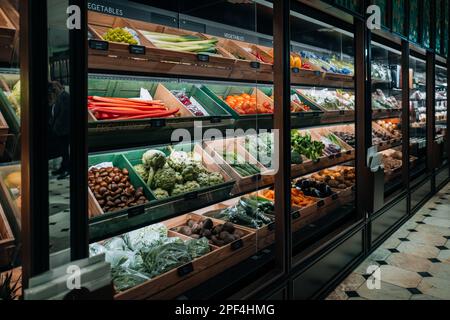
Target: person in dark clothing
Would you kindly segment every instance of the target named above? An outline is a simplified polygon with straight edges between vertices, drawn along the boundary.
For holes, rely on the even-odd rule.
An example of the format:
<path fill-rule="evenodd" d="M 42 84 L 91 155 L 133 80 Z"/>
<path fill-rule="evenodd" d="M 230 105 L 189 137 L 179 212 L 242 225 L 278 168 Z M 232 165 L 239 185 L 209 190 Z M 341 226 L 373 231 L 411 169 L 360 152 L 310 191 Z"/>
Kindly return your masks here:
<path fill-rule="evenodd" d="M 55 82 L 49 82 L 48 91 L 50 111 L 49 124 L 49 153 L 51 159 L 59 157 L 62 157 L 61 165 L 59 169 L 52 172 L 53 175 L 58 175 L 58 179 L 63 179 L 69 175 L 70 167 L 70 96 L 59 82 L 53 81 Z"/>

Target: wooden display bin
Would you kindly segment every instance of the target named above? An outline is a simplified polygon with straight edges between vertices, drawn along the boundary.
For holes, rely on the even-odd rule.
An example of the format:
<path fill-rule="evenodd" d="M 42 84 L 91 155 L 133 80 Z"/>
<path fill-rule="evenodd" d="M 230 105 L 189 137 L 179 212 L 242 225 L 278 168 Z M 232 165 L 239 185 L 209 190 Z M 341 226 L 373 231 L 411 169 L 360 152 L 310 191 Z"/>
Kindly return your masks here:
<path fill-rule="evenodd" d="M 7 140 L 9 136 L 9 127 L 2 113 L 0 111 L 0 158 L 4 156 L 3 155 L 5 151 Z"/>
<path fill-rule="evenodd" d="M 192 32 L 136 20 L 121 18 L 90 11 L 88 14 L 88 28 L 95 40 L 103 40 L 103 35 L 108 29 L 116 27 L 129 27 L 137 32 L 140 42 L 140 46 L 146 48 L 137 53 L 131 51 L 129 44 L 110 42 L 106 49 L 102 44 L 91 42 L 89 52 L 89 67 L 97 69 L 110 69 L 127 71 L 146 72 L 161 74 L 186 74 L 200 76 L 207 76 L 227 78 L 230 76 L 236 59 L 229 53 L 221 47 L 217 46 L 218 55 L 199 55 L 195 53 L 187 52 L 182 52 L 158 48 L 142 34 L 141 30 L 165 33 L 179 35 L 195 35 L 206 39 L 206 36 L 199 33 Z"/>
<path fill-rule="evenodd" d="M 255 233 L 256 237 L 257 249 L 261 250 L 265 248 L 274 243 L 275 239 L 275 223 L 273 222 L 257 229 L 246 226 L 242 226 L 238 224 L 241 229 L 248 230 Z M 208 217 L 214 217 L 216 213 L 217 213 L 229 207 L 236 205 L 241 198 L 234 198 L 209 207 L 198 210 L 194 212 L 194 213 Z M 214 218 L 223 222 L 224 223 L 225 221 L 219 218 Z M 264 201 L 271 201 L 264 198 Z"/>
<path fill-rule="evenodd" d="M 346 122 L 355 121 L 355 110 L 329 110 L 323 107 L 318 103 L 309 97 L 300 89 L 296 89 L 296 91 L 302 101 L 303 102 L 314 106 L 323 112 L 323 116 L 322 123 L 334 123 L 337 121 Z"/>
<path fill-rule="evenodd" d="M 328 156 L 323 156 L 314 161 L 307 159 L 302 155 L 303 163 L 299 164 L 291 164 L 291 174 L 293 178 L 303 176 L 316 171 L 338 165 L 339 164 L 354 160 L 355 158 L 355 150 L 351 147 L 341 140 L 341 144 L 346 147 L 344 152 L 344 150 L 339 153 Z M 319 135 L 312 130 L 309 131 L 313 140 L 320 140 Z"/>
<path fill-rule="evenodd" d="M 400 138 L 394 138 L 390 132 L 383 128 L 375 122 L 372 122 L 372 130 L 375 130 L 384 133 L 388 136 L 390 137 L 390 139 L 381 143 L 377 144 L 378 150 L 379 151 L 381 151 L 386 150 L 399 145 L 400 144 L 401 144 L 402 139 Z"/>
<path fill-rule="evenodd" d="M 294 212 L 293 217 L 293 232 L 297 231 L 309 224 L 313 223 L 319 219 L 333 213 L 333 211 L 342 206 L 354 201 L 355 197 L 355 192 L 354 190 L 355 186 L 351 186 L 345 189 L 331 188 L 334 193 L 330 196 L 323 198 L 318 198 L 315 210 L 310 210 L 305 213 L 299 212 L 298 213 Z M 336 166 L 329 169 L 340 169 L 351 168 L 353 167 L 341 166 Z M 302 177 L 303 178 L 310 178 L 312 174 Z"/>
<path fill-rule="evenodd" d="M 15 238 L 11 228 L 1 205 L 0 206 L 0 266 L 10 265 L 11 261 L 15 247 Z"/>
<path fill-rule="evenodd" d="M 156 84 L 156 89 L 153 98 L 156 100 L 161 100 L 169 110 L 172 110 L 179 107 L 179 112 L 174 116 L 166 117 L 169 119 L 175 118 L 179 119 L 184 118 L 194 118 L 195 116 L 161 83 Z M 127 124 L 131 124 L 136 127 L 143 126 L 147 126 L 150 121 L 158 119 L 157 118 L 153 119 L 135 120 L 122 120 L 118 121 L 110 120 L 105 121 L 96 119 L 93 113 L 90 110 L 88 113 L 88 118 L 89 122 L 106 122 L 111 124 L 111 125 L 115 124 L 118 126 L 123 126 Z"/>
<path fill-rule="evenodd" d="M 4 8 L 0 8 L 0 62 L 11 63 L 13 53 L 15 48 L 14 47 L 16 32 L 16 28 L 10 20 L 6 14 Z"/>
<path fill-rule="evenodd" d="M 256 252 L 256 235 L 248 230 L 235 226 L 246 235 L 242 238 L 232 243 L 221 247 L 210 245 L 211 252 L 195 259 L 189 263 L 171 270 L 152 279 L 142 284 L 122 292 L 116 294 L 114 299 L 123 300 L 164 299 L 171 299 L 220 273 L 244 260 L 252 255 Z M 186 214 L 164 222 L 169 229 L 186 224 L 188 219 L 203 220 L 204 217 L 193 214 Z M 191 238 L 170 230 L 169 231 L 169 236 L 176 237 L 186 240 Z M 214 224 L 220 224 L 223 222 L 212 219 Z"/>
<path fill-rule="evenodd" d="M 21 231 L 21 199 L 20 194 L 14 194 L 12 189 L 9 188 L 5 180 L 8 175 L 14 172 L 20 172 L 20 165 L 13 165 L 9 166 L 1 167 L 0 172 L 0 190 L 3 207 L 3 211 L 10 222 L 10 226 L 16 234 Z"/>
<path fill-rule="evenodd" d="M 265 167 L 258 161 L 245 149 L 244 144 L 245 146 L 244 138 L 233 138 L 235 139 L 217 140 L 205 142 L 205 149 L 215 162 L 237 182 L 233 190 L 233 194 L 240 193 L 254 189 L 255 183 L 264 184 L 262 185 L 273 183 L 273 172 Z M 249 176 L 241 176 L 223 157 L 223 152 L 235 152 L 248 163 L 252 164 L 260 169 L 260 174 Z"/>

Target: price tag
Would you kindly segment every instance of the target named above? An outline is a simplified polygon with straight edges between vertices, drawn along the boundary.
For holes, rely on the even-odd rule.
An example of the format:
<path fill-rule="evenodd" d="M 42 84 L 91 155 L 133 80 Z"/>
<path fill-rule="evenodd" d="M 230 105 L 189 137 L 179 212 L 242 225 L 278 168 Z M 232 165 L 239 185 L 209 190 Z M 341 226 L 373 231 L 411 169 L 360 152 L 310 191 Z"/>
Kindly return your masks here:
<path fill-rule="evenodd" d="M 193 192 L 192 192 L 185 194 L 184 198 L 187 200 L 192 200 L 198 198 L 198 193 L 199 192 L 195 191 Z"/>
<path fill-rule="evenodd" d="M 203 54 L 197 54 L 197 60 L 203 62 L 209 62 L 209 55 Z"/>
<path fill-rule="evenodd" d="M 299 68 L 295 67 L 291 69 L 292 73 L 299 73 L 300 72 Z"/>
<path fill-rule="evenodd" d="M 146 50 L 145 46 L 135 45 L 129 45 L 129 51 L 131 54 L 144 55 L 145 55 L 146 51 Z"/>
<path fill-rule="evenodd" d="M 230 244 L 231 250 L 233 250 L 234 251 L 239 249 L 243 247 L 243 243 L 242 239 L 239 239 L 235 241 Z"/>
<path fill-rule="evenodd" d="M 88 41 L 88 44 L 90 49 L 106 51 L 109 49 L 109 44 L 107 41 L 99 40 L 94 40 L 92 39 Z"/>
<path fill-rule="evenodd" d="M 140 206 L 138 206 L 130 208 L 127 211 L 128 217 L 132 217 L 140 215 L 144 213 L 145 211 L 144 206 L 142 205 Z"/>
<path fill-rule="evenodd" d="M 166 122 L 165 119 L 151 119 L 150 121 L 151 127 L 164 127 L 166 126 Z"/>
<path fill-rule="evenodd" d="M 250 67 L 255 69 L 259 69 L 260 67 L 260 62 L 256 61 L 251 61 L 250 63 Z"/>
<path fill-rule="evenodd" d="M 192 272 L 193 272 L 194 268 L 192 263 L 191 262 L 177 268 L 177 272 L 180 277 L 182 277 Z"/>
<path fill-rule="evenodd" d="M 299 216 L 301 216 L 299 211 L 297 211 L 292 214 L 292 219 L 295 220 L 299 218 L 301 217 Z"/>

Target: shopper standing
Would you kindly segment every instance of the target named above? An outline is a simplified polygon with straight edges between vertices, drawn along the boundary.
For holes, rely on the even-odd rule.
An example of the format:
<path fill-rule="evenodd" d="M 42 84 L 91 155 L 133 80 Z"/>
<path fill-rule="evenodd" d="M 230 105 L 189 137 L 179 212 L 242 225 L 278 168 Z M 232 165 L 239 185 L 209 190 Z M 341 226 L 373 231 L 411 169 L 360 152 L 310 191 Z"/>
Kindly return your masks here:
<path fill-rule="evenodd" d="M 49 127 L 49 155 L 50 159 L 62 157 L 62 160 L 60 168 L 52 172 L 53 175 L 57 175 L 59 180 L 67 177 L 70 173 L 70 97 L 63 85 L 56 81 L 51 81 L 48 85 L 49 104 L 50 108 Z"/>

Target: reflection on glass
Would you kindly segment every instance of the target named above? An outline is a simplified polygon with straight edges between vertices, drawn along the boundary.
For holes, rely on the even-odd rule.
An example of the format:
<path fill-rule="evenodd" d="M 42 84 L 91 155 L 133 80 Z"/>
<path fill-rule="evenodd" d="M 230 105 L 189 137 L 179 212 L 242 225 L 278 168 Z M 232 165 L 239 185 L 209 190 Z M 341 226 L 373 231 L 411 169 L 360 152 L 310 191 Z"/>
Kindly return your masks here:
<path fill-rule="evenodd" d="M 48 0 L 47 4 L 48 12 L 48 46 L 49 64 L 48 101 L 49 118 L 48 123 L 49 167 L 49 202 L 50 254 L 69 248 L 70 236 L 70 149 L 70 116 L 69 77 L 69 61 L 68 57 L 69 47 L 69 31 L 66 26 L 66 9 L 69 1 Z"/>
<path fill-rule="evenodd" d="M 422 60 L 411 57 L 410 60 L 410 99 L 409 108 L 410 118 L 409 122 L 410 130 L 410 155 L 415 158 L 414 162 L 410 164 L 410 178 L 411 184 L 418 180 L 426 171 L 426 152 L 427 148 L 426 129 L 427 125 L 426 108 L 426 62 Z"/>
<path fill-rule="evenodd" d="M 436 65 L 435 72 L 435 139 L 438 143 L 439 148 L 438 149 L 439 155 L 442 160 L 442 164 L 446 163 L 447 157 L 447 143 L 448 145 L 447 136 L 447 94 L 448 90 L 447 81 L 447 69 Z"/>
<path fill-rule="evenodd" d="M 382 161 L 384 166 L 385 182 L 385 201 L 386 201 L 402 190 L 402 145 L 401 100 L 402 96 L 401 69 L 401 53 L 383 46 L 372 43 L 372 67 L 371 71 L 372 79 L 372 97 L 373 121 L 372 125 L 373 145 L 377 146 L 382 155 Z"/>

